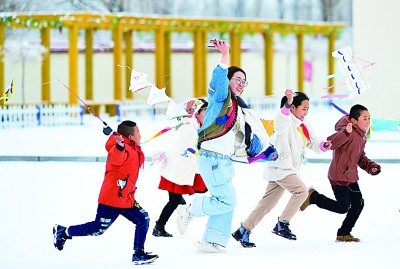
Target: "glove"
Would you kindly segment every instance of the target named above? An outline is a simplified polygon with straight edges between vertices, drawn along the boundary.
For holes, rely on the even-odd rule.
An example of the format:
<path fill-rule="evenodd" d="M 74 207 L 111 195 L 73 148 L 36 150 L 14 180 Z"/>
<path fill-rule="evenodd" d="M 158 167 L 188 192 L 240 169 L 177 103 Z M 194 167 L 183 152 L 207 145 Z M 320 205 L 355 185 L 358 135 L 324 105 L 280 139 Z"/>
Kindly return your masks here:
<path fill-rule="evenodd" d="M 250 157 L 248 158 L 248 162 L 249 164 L 256 161 L 261 159 L 267 161 L 275 161 L 279 156 L 276 150 L 273 145 L 270 145 L 266 150 L 254 157 Z"/>
<path fill-rule="evenodd" d="M 377 164 L 375 163 L 371 165 L 370 174 L 373 175 L 377 175 L 381 172 L 381 168 L 380 165 Z"/>
<path fill-rule="evenodd" d="M 260 141 L 258 137 L 254 133 L 253 137 L 252 142 L 251 140 L 250 146 L 247 151 L 251 158 L 257 155 L 262 150 L 262 146 Z"/>

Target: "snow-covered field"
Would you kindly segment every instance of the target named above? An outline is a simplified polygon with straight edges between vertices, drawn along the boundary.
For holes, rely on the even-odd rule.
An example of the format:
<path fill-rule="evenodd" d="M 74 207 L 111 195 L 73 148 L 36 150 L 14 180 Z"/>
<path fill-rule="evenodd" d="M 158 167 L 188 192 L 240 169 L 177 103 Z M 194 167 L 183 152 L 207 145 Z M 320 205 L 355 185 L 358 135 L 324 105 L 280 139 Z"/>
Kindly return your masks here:
<path fill-rule="evenodd" d="M 174 238 L 156 238 L 151 235 L 152 228 L 168 198 L 167 192 L 158 190 L 158 178 L 156 169 L 147 162 L 138 182 L 137 200 L 150 214 L 151 222 L 146 245 L 146 251 L 153 251 L 161 257 L 150 267 L 157 268 L 333 268 L 400 268 L 400 257 L 398 253 L 400 246 L 400 197 L 398 193 L 400 186 L 399 169 L 400 165 L 397 161 L 400 157 L 399 132 L 375 132 L 367 144 L 366 153 L 372 159 L 386 159 L 381 163 L 382 173 L 375 178 L 360 171 L 360 185 L 365 201 L 365 207 L 353 231 L 354 235 L 361 238 L 361 243 L 335 243 L 336 232 L 345 216 L 324 211 L 312 205 L 304 212 L 299 212 L 291 221 L 291 229 L 297 235 L 298 241 L 289 241 L 270 233 L 290 196 L 286 193 L 275 209 L 268 214 L 251 234 L 251 240 L 257 244 L 256 248 L 244 249 L 232 238 L 229 243 L 226 254 L 196 254 L 197 241 L 201 239 L 207 218 L 196 219 L 190 223 L 186 235 L 180 235 L 176 225 L 176 212 L 171 218 L 165 229 L 173 234 Z M 121 216 L 106 233 L 99 237 L 75 238 L 67 242 L 62 252 L 55 250 L 52 243 L 52 226 L 56 223 L 68 226 L 93 220 L 96 212 L 98 194 L 103 178 L 104 162 L 38 162 L 4 161 L 0 162 L 0 268 L 39 268 L 43 269 L 64 268 L 132 268 L 131 260 L 134 226 Z M 23 128 L 19 129 L 0 130 L 1 145 L 0 156 L 96 156 L 105 157 L 104 142 L 108 138 L 101 133 L 101 123 L 95 118 L 87 118 L 85 126 Z M 258 162 L 251 165 L 235 164 L 236 174 L 234 179 L 238 200 L 233 222 L 234 230 L 246 218 L 264 192 L 267 182 L 261 179 L 263 164 Z M 303 167 L 302 176 L 304 181 L 329 197 L 333 197 L 326 175 L 329 163 L 310 162 Z M 165 126 L 166 122 L 153 122 L 146 119 L 137 119 L 144 141 Z M 331 133 L 333 125 L 340 115 L 336 114 L 334 119 L 324 117 L 312 119 L 314 127 L 323 137 Z M 151 151 L 168 147 L 168 134 L 142 145 L 146 155 L 151 157 Z M 320 156 L 309 153 L 310 158 L 330 158 L 330 152 Z M 115 130 L 118 123 L 106 120 Z M 187 202 L 191 201 L 192 197 L 186 197 Z"/>

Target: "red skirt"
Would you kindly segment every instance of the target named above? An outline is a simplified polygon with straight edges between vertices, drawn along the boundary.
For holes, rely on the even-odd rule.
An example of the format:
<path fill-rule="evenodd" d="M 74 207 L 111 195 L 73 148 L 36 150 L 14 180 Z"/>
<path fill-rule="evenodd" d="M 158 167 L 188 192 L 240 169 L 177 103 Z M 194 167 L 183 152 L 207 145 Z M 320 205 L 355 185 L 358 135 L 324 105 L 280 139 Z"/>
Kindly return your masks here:
<path fill-rule="evenodd" d="M 161 176 L 160 182 L 159 185 L 159 189 L 164 190 L 177 194 L 187 194 L 191 195 L 195 193 L 203 193 L 207 192 L 207 189 L 203 180 L 200 174 L 195 174 L 193 186 L 187 185 L 179 185 L 172 182 Z"/>

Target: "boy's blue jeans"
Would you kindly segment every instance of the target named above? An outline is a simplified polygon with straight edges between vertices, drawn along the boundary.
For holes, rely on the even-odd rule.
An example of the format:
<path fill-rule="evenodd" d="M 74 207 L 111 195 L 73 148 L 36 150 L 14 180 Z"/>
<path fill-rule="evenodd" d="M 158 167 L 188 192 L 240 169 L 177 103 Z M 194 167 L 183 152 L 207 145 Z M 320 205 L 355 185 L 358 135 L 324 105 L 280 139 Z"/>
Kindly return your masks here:
<path fill-rule="evenodd" d="M 226 247 L 230 237 L 231 229 L 231 224 L 236 203 L 236 195 L 235 190 L 232 184 L 232 179 L 234 175 L 234 170 L 232 162 L 229 157 L 218 153 L 203 150 L 199 150 L 198 167 L 201 175 L 212 197 L 199 196 L 195 197 L 192 204 L 192 213 L 194 217 L 209 216 L 203 237 L 203 241 L 219 244 L 220 245 Z"/>
<path fill-rule="evenodd" d="M 133 250 L 144 250 L 144 246 L 149 225 L 150 220 L 147 212 L 135 201 L 133 208 L 117 208 L 102 204 L 98 204 L 98 207 L 96 217 L 94 221 L 83 224 L 68 227 L 68 234 L 73 237 L 76 236 L 98 236 L 103 234 L 113 223 L 120 214 L 136 225 L 135 232 Z"/>

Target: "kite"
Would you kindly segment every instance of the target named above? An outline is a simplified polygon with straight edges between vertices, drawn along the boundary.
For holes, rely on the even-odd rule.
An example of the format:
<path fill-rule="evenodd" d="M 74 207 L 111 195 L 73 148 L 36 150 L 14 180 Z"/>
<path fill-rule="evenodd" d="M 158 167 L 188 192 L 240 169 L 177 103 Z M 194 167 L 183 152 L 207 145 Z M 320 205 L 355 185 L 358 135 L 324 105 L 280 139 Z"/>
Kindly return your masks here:
<path fill-rule="evenodd" d="M 154 85 L 148 81 L 147 80 L 147 74 L 138 72 L 134 70 L 132 70 L 131 75 L 131 77 L 129 89 L 130 90 L 133 92 L 139 91 L 149 87 L 151 87 Z"/>
<path fill-rule="evenodd" d="M 2 100 L 2 104 L 3 106 L 6 105 L 7 101 L 11 98 L 14 91 L 14 83 L 12 79 L 10 86 L 7 89 L 5 93 L 4 93 L 2 97 L 0 97 L 0 100 Z"/>
<path fill-rule="evenodd" d="M 167 96 L 165 92 L 166 88 L 158 89 L 153 83 L 147 100 L 147 104 L 152 105 L 154 105 L 160 103 L 167 102 L 171 100 L 171 98 Z"/>
<path fill-rule="evenodd" d="M 332 52 L 332 56 L 337 59 L 338 65 L 340 70 L 346 77 L 345 83 L 348 89 L 352 92 L 357 92 L 359 95 L 363 91 L 367 90 L 369 87 L 369 85 L 363 76 L 360 69 L 353 59 L 353 50 L 349 47 L 345 47 L 345 48 Z"/>
<path fill-rule="evenodd" d="M 172 120 L 170 119 L 185 117 L 189 115 L 185 109 L 184 103 L 176 104 L 172 98 L 169 102 L 169 104 L 166 113 L 167 119 Z"/>

